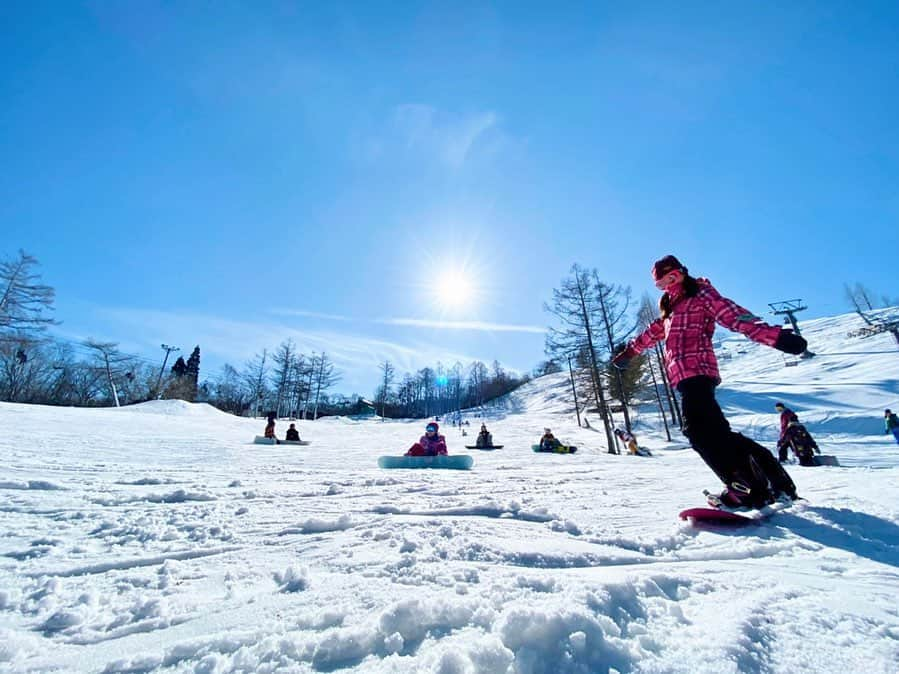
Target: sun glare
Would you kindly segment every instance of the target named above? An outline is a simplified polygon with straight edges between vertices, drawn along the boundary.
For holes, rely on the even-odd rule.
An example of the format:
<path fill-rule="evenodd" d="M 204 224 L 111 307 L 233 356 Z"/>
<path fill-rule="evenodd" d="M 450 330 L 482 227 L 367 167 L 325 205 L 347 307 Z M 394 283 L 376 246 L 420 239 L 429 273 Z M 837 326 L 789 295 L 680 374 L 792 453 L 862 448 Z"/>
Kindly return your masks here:
<path fill-rule="evenodd" d="M 440 277 L 437 281 L 434 289 L 438 302 L 443 306 L 447 308 L 458 308 L 464 306 L 471 300 L 473 292 L 472 285 L 464 273 L 456 270 L 449 270 L 442 273 Z"/>

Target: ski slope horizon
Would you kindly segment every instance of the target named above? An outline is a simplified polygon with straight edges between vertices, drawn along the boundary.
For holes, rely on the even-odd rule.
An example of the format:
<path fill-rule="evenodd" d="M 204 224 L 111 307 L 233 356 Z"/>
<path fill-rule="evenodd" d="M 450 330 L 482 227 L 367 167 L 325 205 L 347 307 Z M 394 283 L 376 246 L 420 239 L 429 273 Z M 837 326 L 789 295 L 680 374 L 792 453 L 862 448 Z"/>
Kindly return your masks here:
<path fill-rule="evenodd" d="M 718 399 L 733 427 L 773 449 L 780 428 L 773 404 L 780 400 L 796 411 L 826 453 L 838 456 L 841 467 L 787 467 L 805 500 L 762 524 L 740 529 L 691 526 L 677 520 L 678 511 L 703 504 L 702 489 L 717 489 L 717 480 L 675 429 L 668 443 L 656 409 L 647 403 L 634 410 L 634 432 L 653 457 L 609 455 L 597 415 L 588 414 L 591 428 L 578 428 L 566 373 L 537 378 L 483 410 L 468 410 L 469 437 L 442 423 L 451 454 L 471 454 L 472 471 L 379 470 L 377 456 L 403 453 L 423 432 L 423 421 L 332 418 L 296 422 L 307 447 L 253 445 L 265 421 L 234 417 L 204 405 L 171 400 L 103 410 L 0 403 L 0 495 L 0 669 L 19 672 L 432 672 L 444 674 L 635 672 L 895 672 L 899 663 L 899 446 L 883 430 L 883 408 L 899 408 L 899 350 L 889 334 L 863 339 L 846 337 L 862 320 L 848 314 L 801 324 L 815 358 L 800 361 L 722 330 L 715 334 L 723 380 Z M 546 426 L 580 450 L 573 456 L 534 454 L 529 448 Z M 504 449 L 491 452 L 467 450 L 482 419 Z"/>

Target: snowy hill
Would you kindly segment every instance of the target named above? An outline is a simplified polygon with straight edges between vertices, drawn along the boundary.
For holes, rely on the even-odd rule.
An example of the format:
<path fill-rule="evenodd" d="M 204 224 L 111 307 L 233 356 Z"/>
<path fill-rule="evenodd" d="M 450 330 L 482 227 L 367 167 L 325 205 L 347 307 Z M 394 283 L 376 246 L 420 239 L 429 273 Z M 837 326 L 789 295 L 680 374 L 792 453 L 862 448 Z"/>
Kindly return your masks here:
<path fill-rule="evenodd" d="M 882 430 L 883 407 L 899 408 L 899 350 L 889 335 L 862 340 L 845 337 L 862 322 L 849 314 L 801 324 L 816 358 L 799 361 L 719 331 L 723 384 L 719 397 L 733 426 L 772 448 L 777 435 L 776 400 L 795 409 L 826 452 L 838 455 L 843 468 L 789 468 L 805 501 L 762 525 L 740 530 L 698 529 L 677 521 L 678 510 L 702 504 L 701 489 L 718 487 L 715 478 L 680 437 L 668 444 L 651 408 L 636 413 L 639 440 L 655 452 L 652 458 L 608 455 L 600 432 L 577 427 L 565 374 L 534 380 L 484 412 L 489 428 L 505 448 L 492 453 L 466 449 L 481 419 L 472 414 L 469 438 L 444 426 L 451 453 L 472 453 L 476 462 L 472 471 L 381 471 L 376 456 L 402 453 L 422 432 L 423 422 L 331 419 L 296 424 L 309 447 L 252 445 L 265 421 L 235 418 L 203 405 L 164 400 L 120 409 L 80 409 L 0 404 L 0 670 L 46 672 L 438 672 L 446 674 L 523 672 L 895 672 L 899 663 L 899 613 L 895 607 L 899 560 L 899 447 Z M 546 426 L 581 450 L 574 456 L 536 455 L 528 449 Z"/>

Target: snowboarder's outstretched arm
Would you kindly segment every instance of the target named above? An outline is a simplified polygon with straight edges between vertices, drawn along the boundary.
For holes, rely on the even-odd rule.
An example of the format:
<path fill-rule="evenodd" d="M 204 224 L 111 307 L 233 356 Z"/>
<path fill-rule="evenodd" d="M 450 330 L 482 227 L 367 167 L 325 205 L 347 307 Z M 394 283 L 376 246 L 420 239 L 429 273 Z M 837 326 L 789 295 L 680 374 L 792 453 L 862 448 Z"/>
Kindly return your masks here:
<path fill-rule="evenodd" d="M 702 290 L 705 301 L 706 310 L 710 313 L 716 322 L 732 331 L 741 333 L 753 341 L 766 345 L 791 354 L 799 354 L 806 350 L 807 343 L 805 339 L 789 330 L 767 324 L 747 310 L 728 298 L 723 297 L 713 286 L 709 285 Z"/>
<path fill-rule="evenodd" d="M 626 347 L 615 356 L 612 360 L 612 364 L 619 369 L 626 369 L 631 359 L 665 337 L 664 320 L 660 318 L 653 321 L 640 335 L 629 342 Z"/>

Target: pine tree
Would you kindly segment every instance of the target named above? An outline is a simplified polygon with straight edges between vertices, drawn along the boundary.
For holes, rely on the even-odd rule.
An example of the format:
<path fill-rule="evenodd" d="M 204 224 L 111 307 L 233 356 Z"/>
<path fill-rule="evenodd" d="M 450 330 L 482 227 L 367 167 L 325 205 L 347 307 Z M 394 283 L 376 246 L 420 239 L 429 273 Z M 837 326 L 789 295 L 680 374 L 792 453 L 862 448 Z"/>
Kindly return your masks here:
<path fill-rule="evenodd" d="M 184 388 L 187 395 L 184 399 L 193 402 L 197 399 L 200 364 L 200 347 L 197 345 L 192 352 L 186 364 L 185 375 L 185 384 Z"/>
<path fill-rule="evenodd" d="M 172 366 L 171 371 L 173 376 L 179 379 L 184 376 L 187 370 L 187 366 L 183 358 L 184 357 L 179 356 L 176 361 Z"/>

